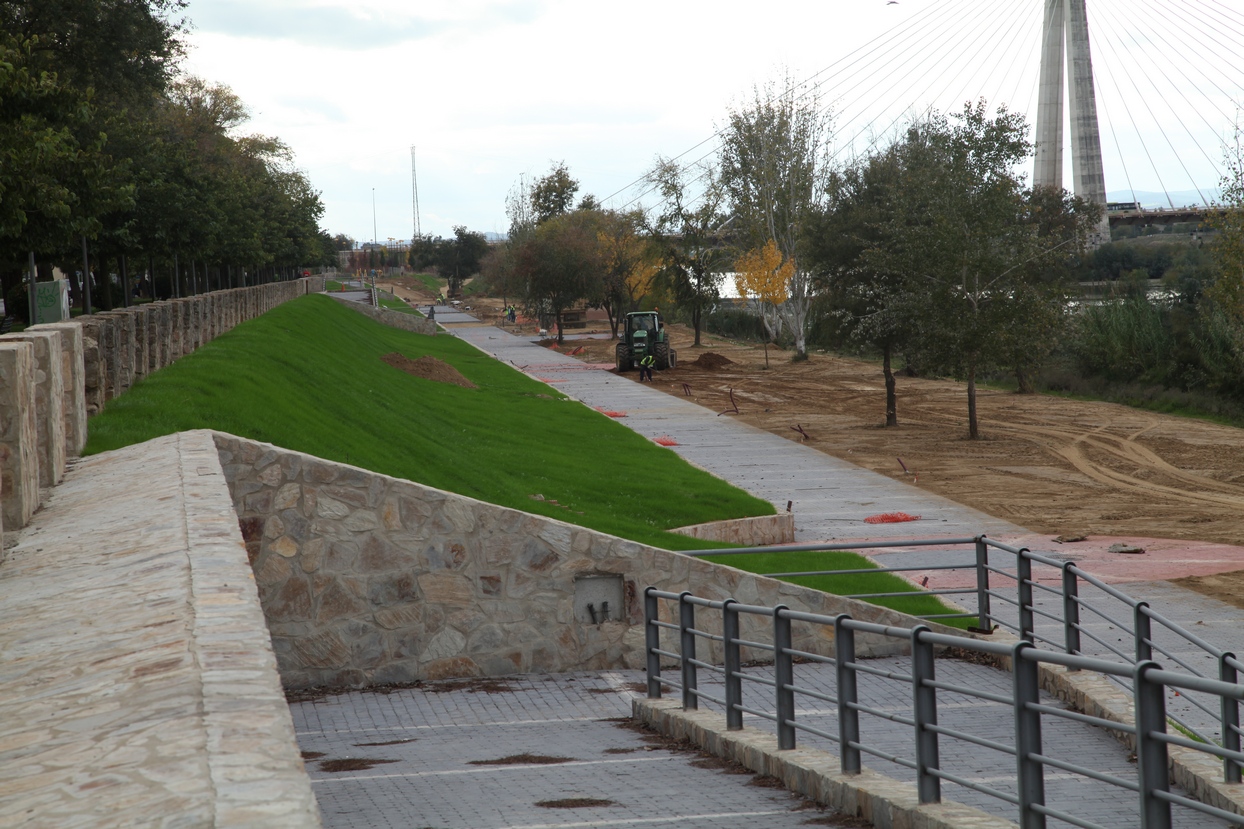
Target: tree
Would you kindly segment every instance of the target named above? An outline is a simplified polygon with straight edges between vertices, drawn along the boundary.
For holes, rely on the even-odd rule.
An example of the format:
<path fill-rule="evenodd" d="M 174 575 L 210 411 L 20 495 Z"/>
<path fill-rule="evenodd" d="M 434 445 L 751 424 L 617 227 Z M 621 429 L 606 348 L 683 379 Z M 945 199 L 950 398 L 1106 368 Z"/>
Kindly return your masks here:
<path fill-rule="evenodd" d="M 1220 200 L 1207 215 L 1207 222 L 1219 233 L 1214 245 L 1214 250 L 1218 273 L 1207 294 L 1227 315 L 1238 323 L 1244 324 L 1244 128 L 1238 122 L 1235 127 L 1232 142 L 1224 147 L 1224 164 L 1226 171 L 1222 178 Z"/>
<path fill-rule="evenodd" d="M 788 76 L 780 89 L 772 82 L 763 90 L 754 87 L 752 100 L 744 107 L 731 110 L 722 136 L 721 179 L 728 195 L 737 233 L 748 250 L 757 250 L 771 240 L 792 270 L 787 299 L 778 308 L 794 337 L 797 359 L 806 358 L 806 335 L 812 291 L 811 272 L 800 264 L 805 228 L 823 196 L 829 162 L 830 116 L 821 106 L 815 90 L 798 94 L 796 85 Z"/>
<path fill-rule="evenodd" d="M 557 342 L 564 342 L 563 312 L 580 302 L 599 300 L 601 261 L 596 229 L 590 210 L 555 217 L 540 224 L 531 235 L 515 248 L 514 277 L 523 287 L 523 299 L 528 310 L 554 321 L 557 328 Z"/>
<path fill-rule="evenodd" d="M 735 285 L 738 293 L 756 304 L 767 335 L 765 342 L 765 366 L 769 367 L 767 345 L 781 333 L 781 319 L 778 308 L 788 297 L 788 288 L 795 270 L 793 263 L 789 260 L 784 260 L 774 241 L 769 239 L 763 247 L 746 252 L 735 261 Z"/>
<path fill-rule="evenodd" d="M 662 265 L 659 277 L 667 282 L 677 302 L 689 307 L 694 331 L 694 346 L 701 346 L 701 331 L 704 311 L 718 298 L 722 279 L 721 266 L 725 260 L 720 234 L 726 221 L 723 211 L 726 201 L 726 193 L 715 167 L 706 164 L 686 169 L 671 159 L 660 158 L 646 177 L 655 187 L 662 200 L 659 210 L 649 221 L 649 231 L 657 247 Z M 699 194 L 691 192 L 694 184 L 699 184 Z"/>
<path fill-rule="evenodd" d="M 1088 212 L 1071 218 L 1069 238 L 1041 234 L 1041 219 L 1034 218 L 1033 201 L 1016 169 L 1031 151 L 1023 118 L 1002 108 L 990 119 L 983 101 L 968 105 L 953 120 L 936 113 L 911 127 L 898 150 L 902 174 L 898 197 L 887 205 L 890 216 L 882 228 L 891 241 L 887 247 L 867 251 L 873 267 L 906 275 L 904 287 L 916 336 L 935 358 L 967 381 L 969 438 L 979 438 L 975 382 L 980 369 L 1005 363 L 1015 354 L 1005 335 L 1037 311 L 1066 303 L 1061 283 L 1041 280 L 1040 272 L 1051 256 L 1061 256 L 1086 239 Z"/>
<path fill-rule="evenodd" d="M 658 269 L 654 262 L 649 243 L 641 234 L 643 215 L 641 211 L 626 213 L 607 211 L 599 213 L 599 227 L 597 231 L 602 285 L 600 302 L 608 317 L 613 340 L 617 338 L 620 318 L 628 311 L 637 310 L 638 302 L 648 291 Z"/>
<path fill-rule="evenodd" d="M 833 300 L 836 315 L 844 324 L 849 337 L 880 350 L 886 397 L 886 427 L 898 426 L 896 380 L 893 368 L 893 356 L 912 336 L 912 310 L 903 272 L 891 269 L 885 259 L 871 254 L 891 248 L 893 227 L 889 225 L 892 207 L 903 200 L 899 142 L 858 160 L 828 175 L 825 204 L 810 217 L 805 237 L 805 259 L 820 290 Z"/>
<path fill-rule="evenodd" d="M 454 226 L 454 238 L 428 237 L 413 240 L 408 255 L 408 263 L 415 269 L 435 268 L 438 274 L 448 280 L 448 296 L 455 297 L 461 294 L 461 281 L 480 272 L 482 261 L 490 248 L 483 234 L 470 231 L 464 226 Z"/>
<path fill-rule="evenodd" d="M 579 189 L 579 183 L 570 176 L 564 162 L 556 162 L 545 176 L 535 182 L 529 193 L 531 213 L 536 224 L 540 224 L 560 215 L 569 213 L 574 203 L 574 196 Z"/>

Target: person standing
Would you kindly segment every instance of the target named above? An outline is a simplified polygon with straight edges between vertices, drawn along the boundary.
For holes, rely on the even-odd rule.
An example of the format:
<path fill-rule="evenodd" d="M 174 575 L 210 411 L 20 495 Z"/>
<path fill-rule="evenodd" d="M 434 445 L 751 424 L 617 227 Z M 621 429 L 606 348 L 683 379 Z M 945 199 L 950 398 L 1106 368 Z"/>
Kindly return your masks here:
<path fill-rule="evenodd" d="M 655 357 L 651 354 L 647 354 L 639 360 L 640 376 L 640 382 L 643 382 L 646 376 L 649 382 L 653 381 L 652 367 L 655 363 Z"/>

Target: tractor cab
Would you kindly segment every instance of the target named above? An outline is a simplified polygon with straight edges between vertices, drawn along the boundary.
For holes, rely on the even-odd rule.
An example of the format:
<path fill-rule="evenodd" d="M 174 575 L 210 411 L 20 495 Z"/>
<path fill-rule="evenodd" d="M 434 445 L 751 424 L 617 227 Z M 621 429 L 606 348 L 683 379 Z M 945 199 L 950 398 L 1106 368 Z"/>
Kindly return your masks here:
<path fill-rule="evenodd" d="M 657 311 L 631 312 L 626 315 L 621 339 L 616 348 L 616 366 L 619 373 L 635 368 L 644 356 L 653 355 L 656 369 L 662 370 L 675 366 L 676 354 L 670 347 L 662 318 Z"/>

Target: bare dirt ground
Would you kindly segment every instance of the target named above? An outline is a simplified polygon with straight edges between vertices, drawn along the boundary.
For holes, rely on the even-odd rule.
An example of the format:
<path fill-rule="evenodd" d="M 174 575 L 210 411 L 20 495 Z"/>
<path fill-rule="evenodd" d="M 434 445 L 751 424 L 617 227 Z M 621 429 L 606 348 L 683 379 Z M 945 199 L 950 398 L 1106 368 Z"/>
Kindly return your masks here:
<path fill-rule="evenodd" d="M 880 364 L 815 354 L 807 362 L 791 363 L 789 353 L 770 348 L 770 367 L 765 369 L 762 347 L 741 345 L 706 335 L 701 348 L 693 348 L 690 330 L 670 326 L 679 366 L 656 374 L 655 387 L 719 412 L 731 410 L 731 390 L 739 412 L 725 414 L 863 467 L 929 489 L 935 493 L 1038 532 L 1059 535 L 1137 536 L 1244 545 L 1244 430 L 1133 409 L 1119 405 L 979 389 L 978 404 L 983 440 L 967 439 L 966 393 L 964 383 L 898 377 L 898 428 L 884 428 L 884 386 Z M 1184 585 L 1243 607 L 1244 571 L 1182 580 Z M 612 362 L 614 342 L 591 340 L 577 357 L 592 362 Z M 709 351 L 733 362 L 713 369 L 692 364 L 721 361 L 700 358 Z"/>

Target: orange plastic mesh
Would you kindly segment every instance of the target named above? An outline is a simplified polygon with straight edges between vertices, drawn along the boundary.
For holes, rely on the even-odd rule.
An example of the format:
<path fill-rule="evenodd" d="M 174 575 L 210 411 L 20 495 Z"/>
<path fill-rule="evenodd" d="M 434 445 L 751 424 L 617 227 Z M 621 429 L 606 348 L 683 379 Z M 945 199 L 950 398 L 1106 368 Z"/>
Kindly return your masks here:
<path fill-rule="evenodd" d="M 611 418 L 622 418 L 627 417 L 626 412 L 616 411 L 604 409 L 605 408 L 596 407 L 597 411 Z"/>
<path fill-rule="evenodd" d="M 902 512 L 894 512 L 892 513 L 885 513 L 869 516 L 864 519 L 866 523 L 872 524 L 895 523 L 907 522 L 920 520 L 920 516 L 916 515 L 912 515 Z"/>
<path fill-rule="evenodd" d="M 662 446 L 670 447 L 679 445 L 677 442 L 668 436 L 663 436 L 655 439 L 655 443 Z"/>

